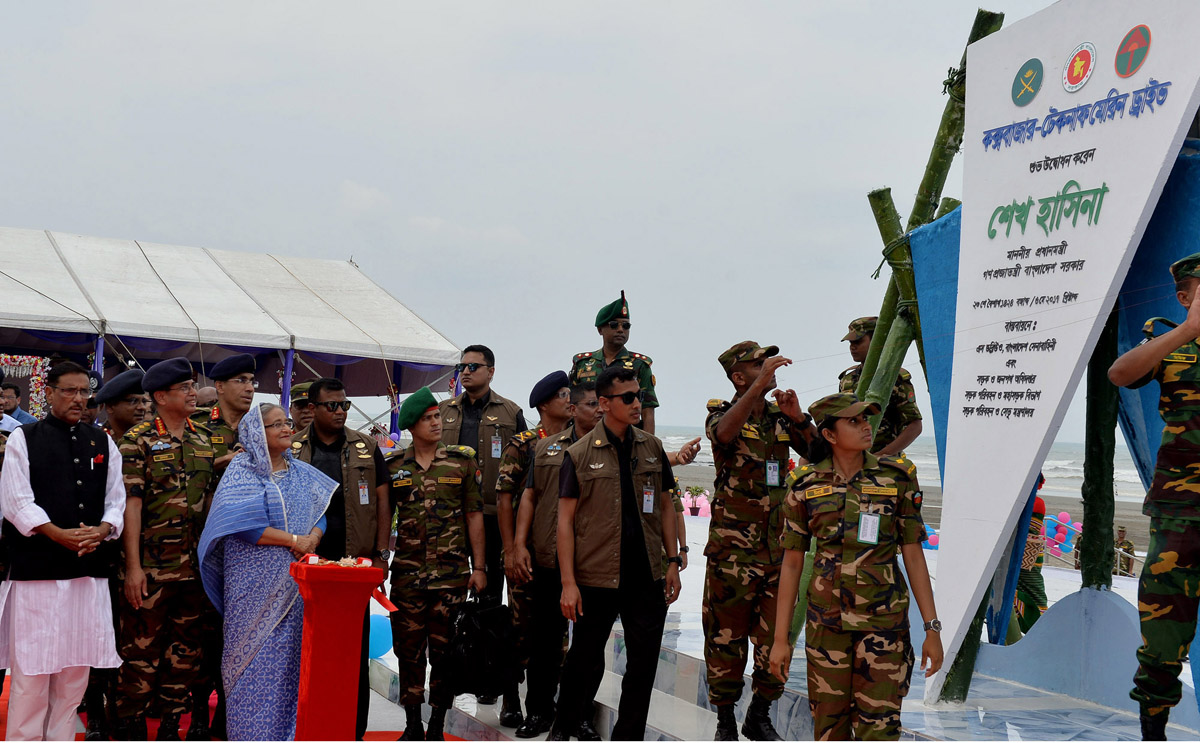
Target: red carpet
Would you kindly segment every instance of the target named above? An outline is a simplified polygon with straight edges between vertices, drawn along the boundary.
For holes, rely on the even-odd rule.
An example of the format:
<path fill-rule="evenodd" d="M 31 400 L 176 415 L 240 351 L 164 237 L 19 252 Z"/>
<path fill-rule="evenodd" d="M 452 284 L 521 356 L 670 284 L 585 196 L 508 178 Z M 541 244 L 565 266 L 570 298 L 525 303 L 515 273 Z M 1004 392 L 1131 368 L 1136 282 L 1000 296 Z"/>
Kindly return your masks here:
<path fill-rule="evenodd" d="M 2 692 L 0 692 L 0 741 L 5 739 L 7 724 L 7 714 L 10 678 L 6 675 L 4 679 Z M 396 741 L 403 731 L 368 731 L 365 736 L 366 741 Z M 149 739 L 153 740 L 156 736 L 158 727 L 158 720 L 148 719 Z M 180 736 L 184 736 L 190 723 L 190 714 L 185 714 L 181 720 Z M 452 741 L 460 741 L 464 739 L 453 736 L 447 735 L 445 740 Z M 210 708 L 215 708 L 216 699 L 215 693 L 210 701 Z M 84 740 L 84 733 L 78 733 L 75 740 Z M 81 719 L 86 723 L 86 716 L 80 715 Z"/>

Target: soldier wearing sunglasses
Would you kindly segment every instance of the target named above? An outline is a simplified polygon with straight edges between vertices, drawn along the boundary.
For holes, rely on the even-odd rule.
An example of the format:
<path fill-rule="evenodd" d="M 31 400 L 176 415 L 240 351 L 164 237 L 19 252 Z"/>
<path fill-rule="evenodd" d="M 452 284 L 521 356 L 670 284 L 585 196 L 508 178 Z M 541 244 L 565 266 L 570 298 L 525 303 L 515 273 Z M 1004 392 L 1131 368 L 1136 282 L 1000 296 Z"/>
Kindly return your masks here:
<path fill-rule="evenodd" d="M 584 382 L 596 382 L 601 372 L 608 368 L 614 367 L 633 370 L 643 395 L 642 418 L 637 427 L 654 434 L 655 410 L 659 405 L 655 391 L 656 381 L 651 371 L 651 357 L 629 351 L 625 346 L 628 340 L 631 327 L 628 303 L 622 290 L 620 298 L 600 309 L 595 320 L 596 329 L 603 339 L 603 347 L 593 352 L 584 352 L 574 356 L 569 380 L 572 385 Z"/>
<path fill-rule="evenodd" d="M 339 483 L 326 511 L 327 528 L 317 547 L 317 555 L 335 561 L 344 557 L 367 557 L 386 571 L 392 557 L 388 549 L 391 522 L 388 506 L 388 472 L 377 443 L 373 437 L 345 426 L 347 413 L 351 406 L 341 380 L 322 378 L 313 382 L 308 389 L 308 406 L 314 410 L 311 426 L 293 436 L 291 452 L 296 459 L 309 463 Z M 368 681 L 369 609 L 363 618 L 356 730 L 356 737 L 361 741 L 366 729 L 370 692 Z"/>
<path fill-rule="evenodd" d="M 515 434 L 527 430 L 521 406 L 495 392 L 491 385 L 495 370 L 495 356 L 487 346 L 472 345 L 465 348 L 457 368 L 464 392 L 458 396 L 438 403 L 442 418 L 442 442 L 447 445 L 469 446 L 475 451 L 482 474 L 481 488 L 484 501 L 485 559 L 488 581 L 484 596 L 498 598 L 503 594 L 504 578 L 501 532 L 498 519 L 496 489 L 504 447 Z M 494 699 L 484 698 L 481 703 L 494 703 Z"/>

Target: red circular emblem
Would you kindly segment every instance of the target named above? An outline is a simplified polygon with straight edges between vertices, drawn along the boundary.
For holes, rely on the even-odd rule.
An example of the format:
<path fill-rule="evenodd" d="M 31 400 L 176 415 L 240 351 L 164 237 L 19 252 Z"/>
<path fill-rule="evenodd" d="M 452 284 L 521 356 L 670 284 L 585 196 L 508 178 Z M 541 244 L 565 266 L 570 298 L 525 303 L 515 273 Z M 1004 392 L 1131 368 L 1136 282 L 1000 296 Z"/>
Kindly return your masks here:
<path fill-rule="evenodd" d="M 1063 71 L 1063 86 L 1069 92 L 1074 92 L 1083 87 L 1093 73 L 1096 54 L 1095 46 L 1088 42 L 1083 42 L 1076 47 L 1068 58 Z"/>

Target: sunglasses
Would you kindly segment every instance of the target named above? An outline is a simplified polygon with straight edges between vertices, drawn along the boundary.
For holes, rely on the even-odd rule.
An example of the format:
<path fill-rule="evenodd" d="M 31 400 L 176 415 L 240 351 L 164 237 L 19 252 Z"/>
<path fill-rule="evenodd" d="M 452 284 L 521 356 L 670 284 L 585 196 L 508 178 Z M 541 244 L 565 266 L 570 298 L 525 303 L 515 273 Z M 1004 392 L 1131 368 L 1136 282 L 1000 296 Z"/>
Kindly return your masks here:
<path fill-rule="evenodd" d="M 626 321 L 626 322 L 611 321 L 606 324 L 609 329 L 615 330 L 619 328 L 621 329 L 628 330 L 631 328 L 631 323 Z"/>
<path fill-rule="evenodd" d="M 352 405 L 351 401 L 346 400 L 344 401 L 329 401 L 312 403 L 316 406 L 324 408 L 331 413 L 340 409 L 348 412 Z"/>
<path fill-rule="evenodd" d="M 634 391 L 617 394 L 613 394 L 599 395 L 609 399 L 620 399 L 625 405 L 631 405 L 635 400 L 639 402 L 644 402 L 645 398 L 645 391 L 640 389 L 634 393 Z"/>
<path fill-rule="evenodd" d="M 460 373 L 465 370 L 472 373 L 483 367 L 487 366 L 487 364 L 481 363 L 460 363 L 455 365 L 456 372 Z"/>

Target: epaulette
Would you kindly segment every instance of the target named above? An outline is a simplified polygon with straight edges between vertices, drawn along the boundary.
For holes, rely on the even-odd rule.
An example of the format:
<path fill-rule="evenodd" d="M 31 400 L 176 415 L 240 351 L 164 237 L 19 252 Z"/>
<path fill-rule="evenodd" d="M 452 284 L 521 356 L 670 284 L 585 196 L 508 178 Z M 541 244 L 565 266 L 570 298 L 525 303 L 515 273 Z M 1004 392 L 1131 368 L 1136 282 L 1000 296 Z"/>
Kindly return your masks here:
<path fill-rule="evenodd" d="M 401 456 L 406 452 L 406 448 L 398 446 L 389 449 L 383 452 L 383 460 L 386 462 Z"/>
<path fill-rule="evenodd" d="M 591 357 L 593 352 L 582 352 L 574 356 L 573 361 L 576 362 Z"/>
<path fill-rule="evenodd" d="M 469 458 L 474 459 L 476 455 L 476 453 L 474 449 L 468 446 L 462 445 L 450 445 L 446 447 L 447 451 Z"/>
<path fill-rule="evenodd" d="M 885 456 L 879 457 L 880 466 L 887 466 L 902 471 L 910 478 L 914 476 L 916 472 L 916 465 L 902 454 L 898 456 Z"/>
<path fill-rule="evenodd" d="M 718 398 L 714 398 L 709 400 L 706 404 L 706 408 L 710 411 L 714 412 L 720 409 L 727 404 L 724 400 Z"/>
<path fill-rule="evenodd" d="M 848 374 L 855 371 L 859 370 L 859 365 L 855 365 L 846 369 L 838 375 L 838 379 L 840 380 Z"/>
<path fill-rule="evenodd" d="M 911 374 L 906 369 L 901 368 L 898 375 L 898 379 L 902 381 L 911 381 Z"/>
<path fill-rule="evenodd" d="M 802 479 L 813 472 L 813 468 L 809 465 L 803 465 L 796 468 L 790 472 L 785 480 L 785 487 L 790 488 Z"/>
<path fill-rule="evenodd" d="M 765 409 L 768 413 L 772 414 L 781 413 L 780 409 L 777 403 L 772 402 L 768 402 Z"/>
<path fill-rule="evenodd" d="M 208 407 L 198 408 L 189 416 L 192 420 L 199 421 L 203 421 L 209 418 L 212 408 Z"/>
<path fill-rule="evenodd" d="M 652 365 L 652 359 L 645 355 L 631 352 L 631 356 L 634 358 L 642 361 L 648 365 Z"/>
<path fill-rule="evenodd" d="M 1177 327 L 1176 323 L 1166 318 L 1160 317 L 1152 317 L 1145 322 L 1142 329 L 1143 334 L 1147 339 L 1151 339 L 1155 337 L 1154 332 L 1154 325 L 1159 322 L 1171 328 Z"/>
<path fill-rule="evenodd" d="M 152 422 L 144 421 L 137 424 L 126 432 L 126 436 L 131 436 L 135 437 L 144 433 L 152 427 Z"/>
<path fill-rule="evenodd" d="M 514 435 L 513 439 L 519 443 L 525 443 L 538 437 L 537 431 L 533 429 L 529 429 Z"/>

